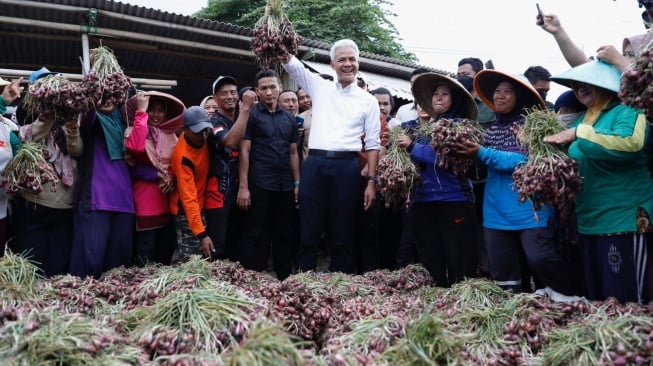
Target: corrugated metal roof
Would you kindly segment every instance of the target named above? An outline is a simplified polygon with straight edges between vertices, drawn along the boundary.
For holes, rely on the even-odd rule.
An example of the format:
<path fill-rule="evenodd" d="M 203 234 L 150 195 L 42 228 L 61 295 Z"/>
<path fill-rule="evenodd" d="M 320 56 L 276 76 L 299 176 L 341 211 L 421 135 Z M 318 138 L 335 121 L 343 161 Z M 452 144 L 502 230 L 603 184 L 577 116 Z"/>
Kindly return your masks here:
<path fill-rule="evenodd" d="M 113 49 L 121 65 L 130 76 L 146 78 L 175 79 L 179 81 L 179 95 L 186 94 L 198 100 L 210 91 L 210 85 L 217 75 L 232 75 L 245 84 L 249 84 L 258 70 L 250 51 L 251 29 L 229 24 L 106 0 L 0 0 L 0 35 L 3 47 L 0 53 L 0 64 L 3 68 L 26 69 L 37 69 L 44 65 L 53 70 L 69 73 L 80 73 L 81 33 L 88 32 L 91 49 L 101 43 Z M 411 71 L 421 66 L 377 55 L 361 53 L 361 71 L 394 77 L 407 80 Z M 310 49 L 314 55 L 310 61 L 328 63 L 329 44 L 308 39 L 301 47 L 300 58 Z M 96 23 L 89 22 L 94 12 Z M 436 72 L 447 73 L 441 70 L 426 68 Z"/>

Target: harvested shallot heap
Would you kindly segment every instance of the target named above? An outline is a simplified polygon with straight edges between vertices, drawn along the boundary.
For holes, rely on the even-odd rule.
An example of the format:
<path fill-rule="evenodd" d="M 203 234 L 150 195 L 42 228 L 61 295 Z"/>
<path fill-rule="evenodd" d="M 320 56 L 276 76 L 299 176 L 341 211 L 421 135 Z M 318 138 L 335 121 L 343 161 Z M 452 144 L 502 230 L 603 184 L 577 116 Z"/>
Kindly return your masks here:
<path fill-rule="evenodd" d="M 283 11 L 283 0 L 268 0 L 266 4 L 264 15 L 259 19 L 255 25 L 251 42 L 252 50 L 261 69 L 265 70 L 270 69 L 277 70 L 283 56 L 289 54 L 293 55 L 297 53 L 298 47 L 302 41 L 302 37 L 296 33 L 294 27 Z"/>
<path fill-rule="evenodd" d="M 518 166 L 513 173 L 514 189 L 518 191 L 520 202 L 531 201 L 535 211 L 540 210 L 544 204 L 549 204 L 558 209 L 562 218 L 570 215 L 573 211 L 574 198 L 582 186 L 582 181 L 578 171 L 578 165 L 561 147 L 543 142 L 544 137 L 561 132 L 563 128 L 557 117 L 557 113 L 549 110 L 541 110 L 537 109 L 529 112 L 523 125 L 518 132 L 518 139 L 528 147 L 529 154 L 527 162 Z"/>

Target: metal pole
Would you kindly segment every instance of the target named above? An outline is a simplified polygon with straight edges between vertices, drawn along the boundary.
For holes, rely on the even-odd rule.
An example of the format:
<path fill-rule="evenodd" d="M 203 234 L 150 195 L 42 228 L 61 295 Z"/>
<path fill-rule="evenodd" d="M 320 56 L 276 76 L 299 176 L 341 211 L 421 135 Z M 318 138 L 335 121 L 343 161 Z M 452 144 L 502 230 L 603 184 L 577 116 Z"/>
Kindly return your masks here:
<path fill-rule="evenodd" d="M 90 70 L 90 65 L 89 42 L 89 38 L 87 33 L 83 33 L 81 34 L 82 46 L 82 75 L 86 75 Z"/>

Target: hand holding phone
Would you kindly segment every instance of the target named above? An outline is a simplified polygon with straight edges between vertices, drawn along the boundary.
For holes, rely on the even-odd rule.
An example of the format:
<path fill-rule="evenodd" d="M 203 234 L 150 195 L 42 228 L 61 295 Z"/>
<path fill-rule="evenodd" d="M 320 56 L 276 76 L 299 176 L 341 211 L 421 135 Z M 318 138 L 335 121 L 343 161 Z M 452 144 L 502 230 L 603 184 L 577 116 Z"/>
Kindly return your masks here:
<path fill-rule="evenodd" d="M 540 26 L 544 25 L 544 21 L 543 14 L 540 8 L 538 3 L 536 3 L 537 13 L 538 11 L 537 20 L 536 24 Z"/>

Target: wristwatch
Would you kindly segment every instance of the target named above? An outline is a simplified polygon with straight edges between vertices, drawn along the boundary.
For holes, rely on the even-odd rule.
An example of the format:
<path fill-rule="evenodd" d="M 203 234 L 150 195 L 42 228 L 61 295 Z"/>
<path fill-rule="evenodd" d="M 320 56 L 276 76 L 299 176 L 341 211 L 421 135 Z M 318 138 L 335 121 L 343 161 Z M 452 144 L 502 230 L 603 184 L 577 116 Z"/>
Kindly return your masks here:
<path fill-rule="evenodd" d="M 376 176 L 367 176 L 367 180 L 370 181 L 375 181 L 373 182 L 378 183 L 378 177 Z"/>

